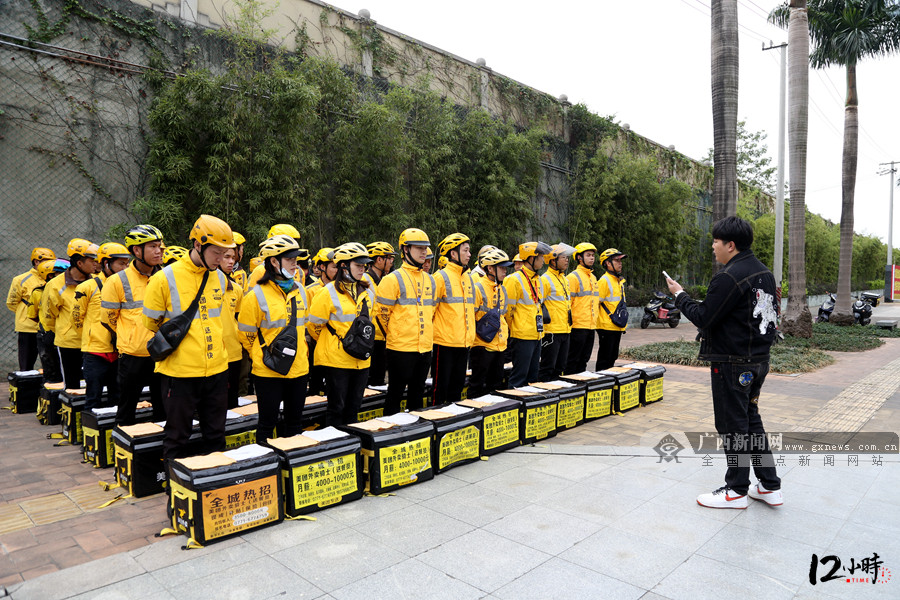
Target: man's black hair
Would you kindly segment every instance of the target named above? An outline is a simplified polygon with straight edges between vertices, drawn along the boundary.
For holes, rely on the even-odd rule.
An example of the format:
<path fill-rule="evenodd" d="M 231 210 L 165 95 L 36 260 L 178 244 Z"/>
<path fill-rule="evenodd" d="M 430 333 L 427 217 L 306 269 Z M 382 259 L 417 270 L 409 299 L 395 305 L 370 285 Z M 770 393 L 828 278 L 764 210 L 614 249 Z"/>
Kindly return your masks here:
<path fill-rule="evenodd" d="M 752 225 L 747 221 L 735 216 L 729 216 L 718 221 L 713 225 L 712 234 L 712 238 L 720 240 L 724 242 L 734 242 L 735 246 L 738 251 L 743 251 L 748 249 L 752 246 L 754 236 Z"/>

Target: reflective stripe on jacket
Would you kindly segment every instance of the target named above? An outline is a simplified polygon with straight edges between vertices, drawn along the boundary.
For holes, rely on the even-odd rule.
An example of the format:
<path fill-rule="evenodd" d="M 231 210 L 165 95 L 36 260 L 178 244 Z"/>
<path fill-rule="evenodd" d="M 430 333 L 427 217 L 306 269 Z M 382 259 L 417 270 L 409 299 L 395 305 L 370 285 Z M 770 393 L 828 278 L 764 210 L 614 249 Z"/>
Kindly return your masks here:
<path fill-rule="evenodd" d="M 433 350 L 433 315 L 435 303 L 435 281 L 432 276 L 404 262 L 402 266 L 384 277 L 378 286 L 376 292 L 376 316 L 387 333 L 386 338 L 386 348 L 397 351 L 425 353 Z"/>
<path fill-rule="evenodd" d="M 241 302 L 241 306 L 237 324 L 240 342 L 250 355 L 252 366 L 252 373 L 257 376 L 275 378 L 297 378 L 309 373 L 309 359 L 305 333 L 308 317 L 308 304 L 305 289 L 295 285 L 287 295 L 275 282 L 270 281 L 251 288 Z M 296 325 L 298 342 L 297 353 L 288 375 L 281 375 L 265 366 L 262 359 L 262 351 L 258 334 L 261 329 L 266 344 L 271 343 L 289 322 L 291 314 L 291 298 L 296 298 L 297 312 L 297 320 Z"/>
<path fill-rule="evenodd" d="M 476 335 L 473 346 L 485 347 L 488 351 L 499 352 L 505 351 L 508 343 L 509 331 L 506 319 L 507 307 L 507 292 L 503 285 L 499 285 L 483 275 L 475 281 L 475 298 L 476 302 L 475 317 L 479 321 L 487 311 L 499 307 L 500 319 L 500 328 L 492 342 L 486 342 Z"/>
<path fill-rule="evenodd" d="M 106 275 L 102 272 L 93 279 L 83 282 L 76 287 L 76 302 L 72 317 L 81 324 L 82 332 L 81 351 L 89 353 L 110 353 L 115 352 L 112 342 L 111 332 L 104 327 L 101 321 L 101 295 L 107 281 Z"/>
<path fill-rule="evenodd" d="M 566 334 L 571 332 L 572 327 L 569 323 L 569 316 L 571 308 L 571 300 L 568 280 L 561 272 L 549 267 L 547 271 L 540 278 L 543 286 L 544 304 L 548 309 L 551 320 L 549 324 L 545 324 L 545 332 L 557 334 Z"/>
<path fill-rule="evenodd" d="M 596 329 L 599 307 L 598 281 L 591 269 L 579 265 L 575 270 L 567 276 L 570 286 L 573 317 L 573 328 L 584 329 Z"/>
<path fill-rule="evenodd" d="M 374 307 L 370 305 L 370 316 L 375 327 L 375 341 L 385 341 L 385 337 L 383 329 L 375 318 L 374 315 Z M 373 276 L 369 273 L 365 273 L 362 278 L 370 283 L 370 289 L 374 291 L 377 289 L 377 284 Z M 383 279 L 383 276 L 379 281 Z"/>
<path fill-rule="evenodd" d="M 434 277 L 436 283 L 435 292 L 436 305 L 433 316 L 434 324 L 434 344 L 450 347 L 472 347 L 475 337 L 475 309 L 476 305 L 471 274 L 463 272 L 462 266 L 449 262 L 446 267 L 438 271 Z"/>
<path fill-rule="evenodd" d="M 143 302 L 150 277 L 140 273 L 133 261 L 128 267 L 108 278 L 101 292 L 101 321 L 109 326 L 117 335 L 117 349 L 120 353 L 140 357 L 148 357 L 147 344 L 153 335 L 144 322 L 143 317 Z"/>
<path fill-rule="evenodd" d="M 211 376 L 226 371 L 229 358 L 224 343 L 221 313 L 227 282 L 224 274 L 218 270 L 210 273 L 199 302 L 199 306 L 188 332 L 178 347 L 165 359 L 157 364 L 157 371 L 165 375 L 182 378 Z M 194 264 L 190 256 L 186 256 L 151 276 L 147 286 L 143 309 L 144 325 L 155 333 L 161 324 L 186 310 L 197 293 L 206 268 Z"/>
<path fill-rule="evenodd" d="M 508 295 L 508 311 L 506 317 L 509 328 L 509 338 L 528 340 L 542 339 L 543 334 L 537 332 L 536 323 L 536 316 L 541 314 L 540 302 L 544 298 L 540 279 L 535 272 L 526 266 L 516 273 L 505 278 L 503 283 Z"/>
<path fill-rule="evenodd" d="M 35 288 L 43 286 L 45 283 L 36 270 L 32 269 L 13 278 L 7 295 L 7 307 L 15 313 L 15 332 L 34 333 L 38 331 L 38 324 L 28 317 L 28 309 L 31 304 L 31 294 Z"/>
<path fill-rule="evenodd" d="M 359 313 L 364 302 L 368 305 L 371 319 L 373 306 L 376 300 L 375 291 L 370 287 L 364 291 L 360 290 L 356 284 L 351 284 L 358 294 L 356 300 L 348 293 L 339 292 L 334 282 L 330 282 L 316 297 L 311 304 L 307 330 L 312 338 L 317 341 L 314 353 L 314 365 L 319 366 L 358 370 L 369 368 L 371 359 L 362 360 L 353 357 L 345 352 L 338 337 L 344 337 L 350 328 L 351 324 Z M 326 323 L 331 325 L 337 335 L 333 335 L 326 327 Z"/>
<path fill-rule="evenodd" d="M 56 276 L 45 287 L 41 302 L 40 321 L 46 331 L 53 331 L 55 335 L 55 345 L 62 348 L 81 349 L 82 337 L 82 331 L 74 319 L 73 311 L 75 304 L 75 289 L 79 283 L 71 278 L 68 273 L 75 267 L 70 267 L 70 269 Z"/>
<path fill-rule="evenodd" d="M 615 312 L 617 306 L 620 300 L 624 300 L 625 297 L 623 284 L 625 280 L 617 277 L 607 272 L 598 281 L 600 308 L 598 312 L 597 325 L 597 329 L 612 331 L 624 331 L 627 327 L 619 327 L 613 324 L 610 315 Z M 603 305 L 609 310 L 609 314 L 604 310 Z"/>

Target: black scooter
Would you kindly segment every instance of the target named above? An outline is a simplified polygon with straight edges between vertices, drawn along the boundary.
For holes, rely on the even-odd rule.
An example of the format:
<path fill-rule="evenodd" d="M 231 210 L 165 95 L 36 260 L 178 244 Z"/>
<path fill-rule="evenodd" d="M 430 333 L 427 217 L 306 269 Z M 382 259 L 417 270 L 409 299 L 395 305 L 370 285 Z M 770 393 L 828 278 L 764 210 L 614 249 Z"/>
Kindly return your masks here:
<path fill-rule="evenodd" d="M 645 329 L 652 323 L 668 324 L 672 328 L 677 327 L 680 321 L 681 315 L 680 310 L 675 307 L 673 299 L 669 296 L 658 291 L 654 291 L 654 296 L 644 308 L 644 314 L 640 322 L 640 328 Z"/>
<path fill-rule="evenodd" d="M 873 293 L 863 292 L 860 297 L 853 303 L 852 308 L 855 323 L 861 325 L 867 325 L 871 322 L 872 312 L 872 307 L 876 305 L 880 296 Z M 829 321 L 834 309 L 836 302 L 836 294 L 828 294 L 830 295 L 818 310 L 817 322 L 821 323 Z"/>

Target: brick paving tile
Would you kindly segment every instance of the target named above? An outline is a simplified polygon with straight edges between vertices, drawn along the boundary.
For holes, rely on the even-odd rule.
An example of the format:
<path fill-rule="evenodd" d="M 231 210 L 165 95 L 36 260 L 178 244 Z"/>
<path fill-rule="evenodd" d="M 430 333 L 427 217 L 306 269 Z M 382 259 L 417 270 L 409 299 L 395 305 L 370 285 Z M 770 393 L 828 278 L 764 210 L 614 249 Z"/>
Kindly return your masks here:
<path fill-rule="evenodd" d="M 50 563 L 46 563 L 22 572 L 21 575 L 22 580 L 27 580 L 36 578 L 46 574 L 52 573 L 61 570 L 55 565 Z"/>
<path fill-rule="evenodd" d="M 87 553 L 91 553 L 102 548 L 108 547 L 113 545 L 109 538 L 99 531 L 95 530 L 87 533 L 76 536 L 74 538 L 77 544 Z"/>

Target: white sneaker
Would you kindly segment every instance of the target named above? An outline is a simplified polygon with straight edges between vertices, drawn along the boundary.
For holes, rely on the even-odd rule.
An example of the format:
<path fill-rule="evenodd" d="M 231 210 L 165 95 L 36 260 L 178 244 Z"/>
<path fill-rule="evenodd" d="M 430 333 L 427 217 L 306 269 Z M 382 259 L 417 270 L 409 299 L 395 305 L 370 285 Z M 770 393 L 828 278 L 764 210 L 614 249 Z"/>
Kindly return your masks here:
<path fill-rule="evenodd" d="M 754 499 L 762 501 L 771 506 L 779 506 L 783 504 L 783 495 L 781 490 L 767 490 L 760 482 L 749 489 L 749 496 Z"/>
<path fill-rule="evenodd" d="M 748 505 L 747 495 L 737 495 L 728 486 L 724 486 L 710 493 L 702 494 L 697 497 L 697 503 L 705 507 L 718 508 L 746 509 Z"/>

